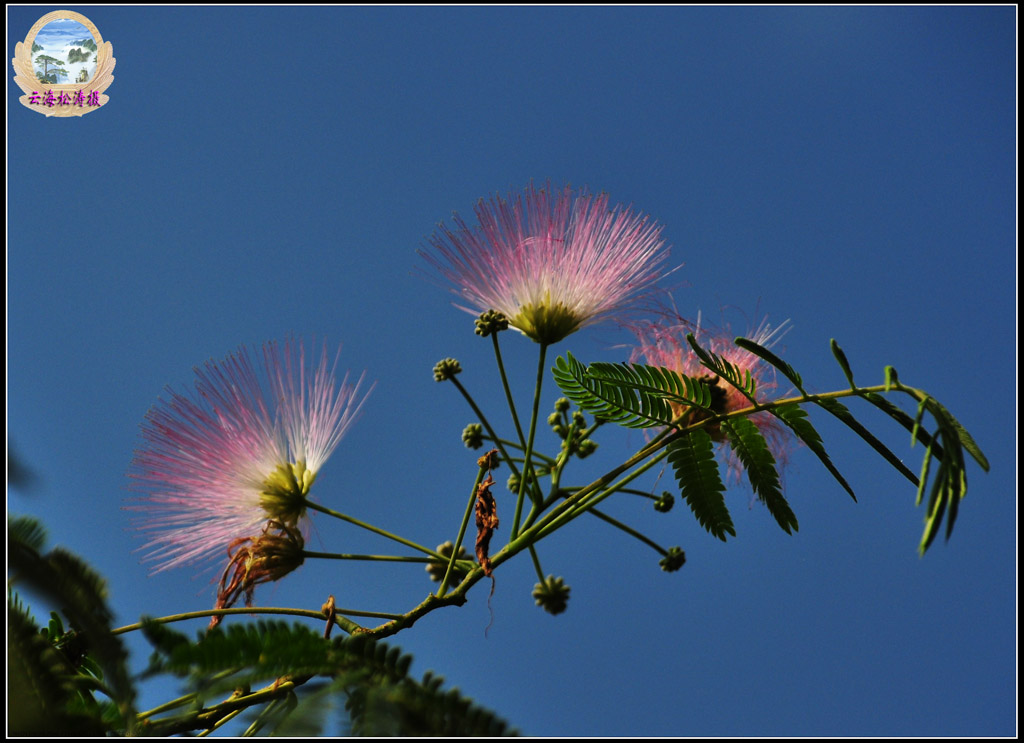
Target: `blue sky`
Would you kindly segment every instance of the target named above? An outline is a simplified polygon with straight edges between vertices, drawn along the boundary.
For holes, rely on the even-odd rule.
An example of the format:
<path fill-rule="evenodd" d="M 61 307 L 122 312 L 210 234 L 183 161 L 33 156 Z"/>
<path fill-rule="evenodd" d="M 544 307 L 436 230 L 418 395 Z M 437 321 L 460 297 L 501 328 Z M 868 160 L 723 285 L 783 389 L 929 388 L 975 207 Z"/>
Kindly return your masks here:
<path fill-rule="evenodd" d="M 764 316 L 794 325 L 778 349 L 818 392 L 844 386 L 827 344 L 841 342 L 862 384 L 879 382 L 886 363 L 942 401 L 971 430 L 993 465 L 987 476 L 974 466 L 955 534 L 920 560 L 915 552 L 923 520 L 910 485 L 847 431 L 816 417 L 834 460 L 860 496 L 853 504 L 807 450 L 795 452 L 784 483 L 801 531 L 788 537 L 742 487 L 728 494 L 738 536 L 725 545 L 706 534 L 683 506 L 661 516 L 635 498 L 611 502 L 606 509 L 690 558 L 679 573 L 661 573 L 654 552 L 594 519 L 579 519 L 540 548 L 544 568 L 573 587 L 569 611 L 554 618 L 532 605 L 533 568 L 525 558 L 501 567 L 492 600 L 481 583 L 463 608 L 437 611 L 394 640 L 429 668 L 532 735 L 1014 735 L 1016 730 L 1016 12 L 1015 8 L 308 8 L 74 7 L 96 24 L 117 60 L 108 106 L 79 119 L 47 119 L 20 106 L 14 81 L 8 83 L 8 436 L 39 478 L 31 493 L 9 493 L 9 510 L 43 516 L 54 542 L 78 551 L 108 577 L 120 621 L 211 607 L 213 573 L 179 569 L 148 577 L 125 506 L 127 472 L 143 416 L 165 387 L 190 385 L 193 365 L 291 333 L 342 343 L 341 365 L 378 381 L 364 412 L 321 473 L 314 494 L 330 506 L 432 545 L 454 536 L 476 467 L 459 434 L 472 417 L 453 388 L 432 381 L 432 364 L 451 355 L 463 363 L 462 380 L 501 421 L 490 348 L 444 290 L 424 278 L 417 249 L 454 210 L 467 217 L 479 198 L 549 180 L 602 191 L 663 223 L 677 271 L 668 283 L 681 313 L 728 320 L 739 333 Z M 311 563 L 256 596 L 261 605 L 318 607 L 331 592 L 344 607 L 402 612 L 431 589 L 419 567 Z M 588 360 L 622 360 L 629 335 L 604 324 L 576 334 L 552 349 Z M 379 553 L 389 547 L 370 535 L 317 517 L 311 549 Z M 640 434 L 606 430 L 598 453 L 569 473 L 581 485 L 635 451 Z M 536 344 L 507 334 L 503 350 L 525 404 L 536 364 Z M 8 7 L 8 58 L 49 7 Z M 913 469 L 922 453 L 884 421 L 858 408 Z M 498 515 L 511 516 L 511 497 L 501 489 Z M 544 408 L 559 395 L 549 383 Z"/>

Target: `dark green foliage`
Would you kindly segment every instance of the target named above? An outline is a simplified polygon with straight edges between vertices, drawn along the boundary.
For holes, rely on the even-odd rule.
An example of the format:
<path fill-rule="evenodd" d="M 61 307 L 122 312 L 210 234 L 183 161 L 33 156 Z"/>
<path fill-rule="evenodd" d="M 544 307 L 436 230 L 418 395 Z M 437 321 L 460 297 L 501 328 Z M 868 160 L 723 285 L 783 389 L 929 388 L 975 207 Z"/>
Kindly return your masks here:
<path fill-rule="evenodd" d="M 232 626 L 203 633 L 194 642 L 156 622 L 146 622 L 144 631 L 156 649 L 149 673 L 168 672 L 191 679 L 189 685 L 202 699 L 241 688 L 231 697 L 244 702 L 247 695 L 270 694 L 250 725 L 250 731 L 268 730 L 278 734 L 312 736 L 322 731 L 323 715 L 337 697 L 343 698 L 353 733 L 364 735 L 492 735 L 508 733 L 507 724 L 453 690 L 443 694 L 428 676 L 421 684 L 408 676 L 412 657 L 361 634 L 336 640 L 324 639 L 320 632 L 298 624 L 267 622 Z M 215 706 L 150 721 L 150 734 L 178 733 L 207 728 L 230 712 L 230 701 L 218 717 Z M 303 684 L 316 675 L 333 679 L 326 684 L 313 681 L 298 694 L 286 686 L 275 696 L 274 690 L 284 679 Z M 249 684 L 260 680 L 269 683 L 263 691 L 249 691 Z"/>
<path fill-rule="evenodd" d="M 94 52 L 97 51 L 97 46 L 94 39 L 90 37 L 80 40 L 71 42 L 71 44 L 83 47 L 90 50 Z"/>
<path fill-rule="evenodd" d="M 830 346 L 833 354 L 837 362 L 840 366 L 850 385 L 851 389 L 856 389 L 852 371 L 847 358 L 845 354 L 834 338 L 830 340 Z"/>
<path fill-rule="evenodd" d="M 925 527 L 919 547 L 922 556 L 938 533 L 944 514 L 946 519 L 946 538 L 950 538 L 956 519 L 960 501 L 967 492 L 966 470 L 963 452 L 965 448 L 987 472 L 989 463 L 966 430 L 946 409 L 933 398 L 926 396 L 920 405 L 932 415 L 937 426 L 935 438 L 942 441 L 946 454 L 939 464 L 926 508 Z M 926 484 L 933 446 L 926 447 L 925 460 L 922 467 L 921 490 Z M 920 489 L 917 502 L 921 500 Z"/>
<path fill-rule="evenodd" d="M 724 486 L 719 473 L 719 467 L 714 455 L 713 442 L 709 434 L 703 430 L 695 430 L 673 440 L 668 447 L 668 459 L 680 484 L 682 494 L 700 524 L 714 536 L 725 542 L 727 533 L 735 536 L 736 532 L 724 500 Z"/>
<path fill-rule="evenodd" d="M 54 647 L 45 631 L 41 632 L 26 614 L 8 605 L 8 733 L 17 736 L 46 736 L 103 735 L 107 730 L 102 720 L 81 710 L 84 705 L 78 703 L 77 671 L 61 651 Z"/>
<path fill-rule="evenodd" d="M 790 534 L 798 529 L 797 519 L 782 494 L 775 461 L 764 438 L 755 424 L 745 418 L 734 418 L 721 422 L 721 429 L 726 433 L 730 446 L 739 458 L 755 493 L 765 505 L 784 531 Z"/>
<path fill-rule="evenodd" d="M 722 357 L 703 349 L 697 342 L 692 332 L 686 336 L 687 341 L 704 366 L 711 370 L 734 386 L 748 398 L 752 404 L 756 404 L 756 379 L 751 375 L 749 370 L 744 369 Z"/>
<path fill-rule="evenodd" d="M 505 722 L 489 711 L 477 706 L 455 689 L 445 692 L 441 691 L 441 679 L 428 672 L 420 683 L 407 676 L 411 656 L 401 654 L 400 650 L 361 636 L 354 636 L 338 643 L 345 650 L 350 667 L 363 663 L 360 673 L 367 674 L 356 687 L 347 686 L 348 708 L 353 733 L 365 736 L 396 735 L 406 736 L 494 736 L 514 734 Z"/>
<path fill-rule="evenodd" d="M 866 393 L 861 396 L 880 409 L 911 433 L 913 443 L 919 441 L 926 447 L 918 490 L 918 504 L 922 500 L 931 472 L 935 471 L 926 508 L 924 531 L 919 546 L 919 552 L 923 555 L 934 540 L 944 518 L 946 522 L 946 539 L 950 537 L 958 514 L 959 502 L 967 492 L 966 470 L 963 452 L 967 451 L 986 472 L 989 468 L 988 461 L 972 437 L 953 415 L 936 400 L 920 390 L 911 390 L 920 403 L 916 417 L 911 416 L 877 393 Z M 910 390 L 900 385 L 893 367 L 886 367 L 886 383 L 895 389 Z M 937 429 L 930 434 L 922 424 L 925 411 L 933 417 Z"/>
<path fill-rule="evenodd" d="M 315 674 L 330 671 L 334 666 L 331 654 L 331 643 L 314 630 L 298 624 L 290 626 L 282 622 L 259 622 L 255 624 L 233 624 L 224 629 L 218 628 L 201 634 L 195 643 L 183 641 L 185 636 L 156 623 L 147 623 L 144 628 L 146 636 L 154 645 L 156 653 L 151 661 L 148 673 L 166 672 L 181 676 L 189 676 L 200 682 L 230 668 L 247 669 L 227 681 L 219 683 L 213 688 L 233 688 L 242 680 L 248 682 L 290 674 Z"/>
<path fill-rule="evenodd" d="M 832 399 L 820 399 L 815 401 L 818 405 L 829 412 L 848 426 L 871 446 L 879 454 L 917 487 L 918 483 L 918 478 L 900 459 L 858 421 L 840 401 Z"/>
<path fill-rule="evenodd" d="M 73 629 L 73 647 L 71 633 L 64 633 L 59 618 L 48 629 L 51 646 L 61 653 L 77 685 L 95 686 L 93 679 L 103 678 L 105 691 L 117 705 L 122 719 L 133 719 L 134 688 L 127 671 L 127 654 L 118 638 L 110 634 L 112 615 L 106 604 L 106 582 L 78 557 L 60 548 L 41 554 L 46 535 L 38 522 L 25 518 L 11 518 L 9 522 L 9 565 L 13 582 L 24 582 L 62 608 Z M 31 661 L 41 659 L 34 653 L 26 657 Z"/>
<path fill-rule="evenodd" d="M 771 412 L 786 424 L 807 446 L 819 459 L 833 476 L 856 502 L 856 497 L 851 487 L 833 464 L 825 449 L 821 438 L 808 419 L 807 412 L 795 403 L 774 408 Z"/>
<path fill-rule="evenodd" d="M 737 337 L 734 342 L 737 346 L 754 354 L 766 361 L 781 372 L 801 393 L 805 393 L 800 375 L 788 363 L 784 361 L 768 348 L 764 347 L 749 339 L 741 337 Z"/>
<path fill-rule="evenodd" d="M 40 552 L 44 549 L 46 541 L 46 532 L 40 522 L 28 517 L 8 516 L 8 527 L 9 559 L 13 560 L 20 559 L 24 560 L 37 559 Z M 19 555 L 11 555 L 11 551 L 18 551 Z"/>
<path fill-rule="evenodd" d="M 780 405 L 782 401 L 756 402 L 756 381 L 748 370 L 700 347 L 692 333 L 686 339 L 703 366 L 745 395 L 755 409 L 774 416 L 794 432 L 856 501 L 852 488 L 833 463 L 803 406 L 815 403 L 843 422 L 917 488 L 919 504 L 928 488 L 924 534 L 919 548 L 922 553 L 929 547 L 945 518 L 947 539 L 951 533 L 966 486 L 965 449 L 986 472 L 990 464 L 968 431 L 936 400 L 920 390 L 902 385 L 895 369 L 889 365 L 884 372 L 884 391 L 907 393 L 918 402 L 917 416 L 911 416 L 876 391 L 856 387 L 848 358 L 834 339 L 830 347 L 850 386 L 851 393 L 870 402 L 911 433 L 912 443 L 921 442 L 926 450 L 920 479 L 831 394 L 823 396 L 807 393 L 799 373 L 770 350 L 748 339 L 736 338 L 737 345 L 775 367 L 799 389 L 804 399 Z M 743 465 L 758 497 L 762 499 L 785 531 L 796 530 L 797 521 L 781 493 L 775 461 L 755 424 L 743 417 L 715 415 L 708 386 L 698 378 L 690 378 L 665 369 L 636 365 L 594 363 L 588 367 L 569 354 L 557 360 L 553 375 L 567 397 L 602 421 L 616 422 L 628 427 L 679 426 L 710 421 L 719 425 Z M 725 538 L 724 504 L 718 508 L 722 488 L 713 482 L 709 491 L 697 475 L 696 449 L 676 438 L 669 445 L 669 454 L 684 494 L 699 521 L 719 538 Z M 701 441 L 705 475 L 719 477 L 708 465 L 708 441 Z M 698 413 L 689 419 L 674 419 L 680 408 Z M 928 430 L 926 415 L 934 419 L 934 431 Z"/>
<path fill-rule="evenodd" d="M 941 427 L 945 428 L 948 435 L 947 440 L 954 439 L 971 455 L 984 471 L 988 472 L 990 468 L 989 462 L 969 433 L 962 425 L 946 408 L 933 398 L 928 396 L 926 402 L 927 409 L 936 419 Z"/>
<path fill-rule="evenodd" d="M 706 384 L 670 370 L 651 366 L 601 363 L 586 366 L 567 353 L 565 359 L 559 357 L 552 371 L 557 384 L 565 395 L 584 411 L 600 419 L 633 428 L 641 428 L 671 425 L 677 416 L 672 405 L 708 409 L 712 403 L 711 394 Z"/>

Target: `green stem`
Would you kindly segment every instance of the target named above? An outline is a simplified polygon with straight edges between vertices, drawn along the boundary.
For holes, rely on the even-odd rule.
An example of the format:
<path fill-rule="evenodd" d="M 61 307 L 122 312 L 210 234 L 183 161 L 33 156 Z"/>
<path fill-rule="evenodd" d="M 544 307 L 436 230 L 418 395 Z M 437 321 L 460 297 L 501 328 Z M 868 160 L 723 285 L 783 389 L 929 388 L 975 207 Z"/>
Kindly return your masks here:
<path fill-rule="evenodd" d="M 334 517 L 387 538 L 441 560 L 448 559 L 435 551 L 375 526 L 366 523 L 347 515 L 306 499 L 303 504 L 311 509 Z"/>
<path fill-rule="evenodd" d="M 488 420 L 484 415 L 468 392 L 461 384 L 455 376 L 449 379 L 463 396 L 483 426 L 514 474 L 518 474 L 518 471 L 513 460 L 506 450 L 502 439 L 498 437 Z"/>
<path fill-rule="evenodd" d="M 563 470 L 570 458 L 568 444 L 574 432 L 574 427 L 570 425 L 567 437 L 563 443 L 563 450 L 550 468 L 550 479 L 551 485 L 549 497 L 540 499 L 532 504 L 522 528 L 528 529 L 537 517 L 548 508 L 557 500 L 560 489 L 560 481 Z"/>
<path fill-rule="evenodd" d="M 484 467 L 480 467 L 465 510 L 463 519 L 461 523 L 457 539 L 454 544 L 451 557 L 443 579 L 437 593 L 438 598 L 442 597 L 447 589 L 452 571 L 468 525 L 469 519 L 478 496 L 479 486 L 483 479 L 485 473 L 490 468 Z"/>
<path fill-rule="evenodd" d="M 530 545 L 529 552 L 536 572 L 540 582 L 545 583 L 545 577 L 537 554 L 534 545 Z"/>
<path fill-rule="evenodd" d="M 646 472 L 667 456 L 667 451 L 661 451 L 632 472 L 603 490 L 595 489 L 585 500 L 577 501 L 571 510 L 561 512 L 555 519 L 549 520 L 545 519 L 546 523 L 538 524 L 539 529 L 536 537 L 538 541 L 569 522 L 591 509 L 605 499 L 618 492 L 621 487 L 627 484 Z"/>
<path fill-rule="evenodd" d="M 398 562 L 418 563 L 422 564 L 436 562 L 436 558 L 426 557 L 386 555 L 371 555 L 317 552 L 306 550 L 302 550 L 302 556 L 310 558 L 367 561 Z"/>
<path fill-rule="evenodd" d="M 231 698 L 212 707 L 175 718 L 154 721 L 154 726 L 164 725 L 158 729 L 161 735 L 171 735 L 192 730 L 202 729 L 204 730 L 216 727 L 219 721 L 238 710 L 243 710 L 254 705 L 285 697 L 304 681 L 278 679 L 271 685 L 250 694 Z"/>
<path fill-rule="evenodd" d="M 593 482 L 577 490 L 543 517 L 539 522 L 526 528 L 491 558 L 491 568 L 495 569 L 514 556 L 538 542 L 614 493 L 624 490 L 626 485 L 665 459 L 668 453 L 664 450 L 676 436 L 729 418 L 746 416 L 752 413 L 794 403 L 805 403 L 854 396 L 863 398 L 866 394 L 894 390 L 901 391 L 918 399 L 924 396 L 924 392 L 893 383 L 887 388 L 883 385 L 789 398 L 761 404 L 721 416 L 712 417 L 695 424 L 683 424 L 684 416 L 658 434 L 644 447 L 622 464 L 609 471 Z M 432 595 L 398 619 L 363 631 L 369 636 L 378 638 L 391 636 L 413 625 L 418 619 L 443 606 L 466 604 L 466 593 L 479 581 L 485 577 L 482 567 L 478 566 L 453 590 L 440 598 Z"/>
<path fill-rule="evenodd" d="M 625 524 L 599 511 L 592 507 L 586 510 L 588 513 L 623 531 L 651 547 L 656 551 L 663 556 L 669 554 L 666 550 L 649 538 Z"/>
<path fill-rule="evenodd" d="M 165 703 L 147 711 L 137 714 L 136 719 L 140 721 L 144 720 L 154 715 L 180 707 L 193 702 L 198 694 L 191 693 Z"/>
<path fill-rule="evenodd" d="M 234 608 L 214 609 L 170 615 L 163 617 L 147 620 L 161 624 L 215 616 L 223 616 L 239 614 L 267 614 L 276 615 L 299 616 L 321 620 L 327 620 L 322 611 L 289 608 L 271 607 L 236 607 Z M 345 615 L 375 618 L 393 619 L 402 616 L 397 614 L 344 609 L 335 609 L 336 613 Z M 111 630 L 111 635 L 117 635 L 141 629 L 145 625 L 140 622 Z"/>
<path fill-rule="evenodd" d="M 524 435 L 521 427 L 503 363 L 497 333 L 491 334 L 497 364 L 505 393 L 511 415 L 515 426 L 521 447 L 525 450 L 526 447 Z"/>
<path fill-rule="evenodd" d="M 219 728 L 242 713 L 245 709 L 238 709 L 228 713 L 222 718 L 213 723 L 212 726 L 196 734 L 196 737 L 206 737 Z"/>
<path fill-rule="evenodd" d="M 526 445 L 523 475 L 520 480 L 520 485 L 516 504 L 510 541 L 514 541 L 518 535 L 523 503 L 527 482 L 532 476 L 532 468 L 531 459 L 534 442 L 542 387 L 544 378 L 547 344 L 541 342 L 540 347 L 536 383 L 527 444 Z"/>
<path fill-rule="evenodd" d="M 549 456 L 537 451 L 533 451 L 533 457 L 543 461 L 551 466 L 555 465 L 556 458 Z M 524 451 L 526 447 L 502 438 L 500 442 L 511 449 L 514 449 Z M 483 440 L 487 441 L 491 441 L 490 436 L 482 436 Z M 525 461 L 521 458 L 516 457 L 514 460 L 520 462 Z"/>

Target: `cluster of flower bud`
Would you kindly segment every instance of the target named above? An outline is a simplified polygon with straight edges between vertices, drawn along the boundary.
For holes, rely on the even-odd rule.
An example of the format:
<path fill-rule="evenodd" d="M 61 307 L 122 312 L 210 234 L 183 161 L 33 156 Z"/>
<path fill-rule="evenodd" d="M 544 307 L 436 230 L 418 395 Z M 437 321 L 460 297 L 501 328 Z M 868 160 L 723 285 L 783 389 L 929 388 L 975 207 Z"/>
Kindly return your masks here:
<path fill-rule="evenodd" d="M 549 575 L 544 581 L 536 584 L 532 593 L 536 604 L 552 615 L 560 614 L 566 610 L 570 592 L 570 587 L 565 584 L 562 578 Z"/>
<path fill-rule="evenodd" d="M 448 561 L 433 560 L 428 562 L 425 569 L 431 580 L 438 583 L 442 581 L 448 567 Z M 466 576 L 466 572 L 461 570 L 457 566 L 453 566 L 449 581 L 449 585 L 458 585 Z M 437 546 L 436 551 L 446 558 L 450 558 L 454 550 L 454 544 L 449 540 Z M 460 545 L 456 560 L 466 560 L 470 559 L 464 547 Z"/>
<path fill-rule="evenodd" d="M 570 454 L 574 454 L 583 460 L 597 449 L 597 444 L 593 440 L 584 437 L 587 427 L 586 419 L 580 411 L 574 411 L 570 417 L 568 413 L 570 406 L 569 400 L 563 397 L 558 399 L 555 404 L 555 410 L 547 418 L 548 424 L 556 435 L 563 440 L 563 447 L 568 448 Z"/>
<path fill-rule="evenodd" d="M 661 496 L 655 499 L 653 504 L 654 510 L 660 513 L 666 513 L 670 511 L 674 505 L 675 499 L 672 493 L 668 491 L 664 491 Z"/>
<path fill-rule="evenodd" d="M 477 423 L 471 423 L 466 426 L 462 433 L 462 440 L 468 449 L 478 449 L 482 447 L 483 443 L 483 429 L 481 424 Z"/>
<path fill-rule="evenodd" d="M 435 381 L 441 382 L 453 378 L 462 371 L 460 363 L 455 358 L 447 358 L 437 362 L 433 369 Z"/>
<path fill-rule="evenodd" d="M 668 551 L 667 555 L 660 560 L 659 564 L 664 572 L 673 572 L 678 570 L 685 564 L 686 560 L 685 552 L 679 547 L 671 547 Z"/>
<path fill-rule="evenodd" d="M 507 329 L 509 325 L 508 320 L 505 315 L 498 311 L 494 310 L 488 310 L 480 315 L 475 321 L 475 333 L 482 337 L 486 337 L 490 335 Z"/>

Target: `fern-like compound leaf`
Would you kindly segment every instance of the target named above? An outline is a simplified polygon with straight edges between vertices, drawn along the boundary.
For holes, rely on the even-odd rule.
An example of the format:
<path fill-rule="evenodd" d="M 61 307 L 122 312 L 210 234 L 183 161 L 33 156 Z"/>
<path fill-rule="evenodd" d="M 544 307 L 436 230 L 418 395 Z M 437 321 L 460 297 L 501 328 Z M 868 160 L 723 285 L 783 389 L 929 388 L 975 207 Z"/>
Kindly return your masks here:
<path fill-rule="evenodd" d="M 673 440 L 667 448 L 669 461 L 679 482 L 682 495 L 700 524 L 710 533 L 725 542 L 726 534 L 737 535 L 724 499 L 725 488 L 719 473 L 719 465 L 715 458 L 712 438 L 705 430 L 694 430 Z"/>
<path fill-rule="evenodd" d="M 790 534 L 798 529 L 798 521 L 782 493 L 775 461 L 763 436 L 753 422 L 746 418 L 734 418 L 721 422 L 721 429 L 726 433 L 730 446 L 739 458 L 755 493 L 765 504 L 769 511 L 783 530 Z"/>
<path fill-rule="evenodd" d="M 600 419 L 633 428 L 671 426 L 681 407 L 709 408 L 711 404 L 711 396 L 706 384 L 668 369 L 643 365 L 595 363 L 588 367 L 567 353 L 565 359 L 559 357 L 552 371 L 557 384 L 565 395 L 584 411 Z"/>

